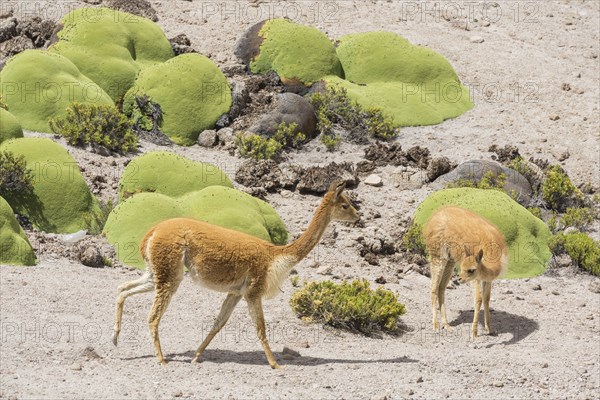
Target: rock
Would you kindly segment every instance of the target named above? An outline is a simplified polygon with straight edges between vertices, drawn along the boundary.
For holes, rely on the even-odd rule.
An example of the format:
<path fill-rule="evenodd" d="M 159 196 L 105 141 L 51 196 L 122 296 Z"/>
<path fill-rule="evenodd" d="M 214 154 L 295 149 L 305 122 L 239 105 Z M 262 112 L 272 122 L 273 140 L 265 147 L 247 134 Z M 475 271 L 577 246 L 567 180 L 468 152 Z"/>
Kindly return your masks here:
<path fill-rule="evenodd" d="M 403 151 L 400 145 L 396 143 L 389 145 L 381 143 L 377 143 L 371 145 L 365 149 L 365 158 L 370 161 L 371 161 L 377 166 L 384 166 L 390 164 L 396 166 L 409 166 L 421 168 L 427 168 L 429 163 L 429 149 L 418 146 L 414 146 L 407 151 Z"/>
<path fill-rule="evenodd" d="M 594 293 L 600 293 L 600 280 L 595 280 L 589 284 L 588 289 L 589 290 Z"/>
<path fill-rule="evenodd" d="M 177 390 L 173 395 L 175 397 L 181 397 L 183 396 L 183 392 L 181 390 Z"/>
<path fill-rule="evenodd" d="M 282 354 L 287 355 L 289 355 L 295 358 L 296 357 L 300 357 L 301 355 L 299 352 L 289 347 L 285 346 L 284 345 L 282 352 Z"/>
<path fill-rule="evenodd" d="M 223 145 L 227 145 L 233 143 L 234 141 L 234 131 L 232 128 L 226 127 L 225 128 L 219 129 L 217 132 L 217 137 L 219 141 L 219 143 Z"/>
<path fill-rule="evenodd" d="M 553 115 L 549 117 L 551 121 L 556 121 L 560 119 L 560 116 L 558 115 Z"/>
<path fill-rule="evenodd" d="M 333 267 L 329 265 L 322 265 L 324 266 L 320 266 L 317 270 L 317 274 L 322 275 L 331 275 L 333 270 Z"/>
<path fill-rule="evenodd" d="M 529 204 L 532 199 L 533 191 L 529 182 L 525 177 L 518 172 L 509 168 L 505 167 L 494 161 L 480 160 L 472 160 L 463 163 L 451 171 L 439 177 L 433 182 L 432 187 L 442 189 L 449 183 L 462 179 L 470 180 L 478 183 L 486 173 L 491 172 L 496 176 L 502 173 L 506 178 L 504 188 L 506 192 L 510 193 L 514 192 L 517 196 L 517 201 L 523 204 Z"/>
<path fill-rule="evenodd" d="M 579 231 L 579 229 L 575 227 L 566 227 L 568 228 L 564 229 L 563 233 L 566 235 L 576 233 L 580 232 Z"/>
<path fill-rule="evenodd" d="M 216 131 L 211 129 L 212 130 L 205 130 L 199 134 L 197 142 L 202 147 L 208 147 L 206 148 L 214 147 L 218 142 L 218 138 L 217 133 Z"/>
<path fill-rule="evenodd" d="M 92 147 L 95 153 L 101 156 L 106 157 L 110 156 L 113 154 L 112 153 L 109 149 L 104 146 L 100 145 L 92 145 Z"/>
<path fill-rule="evenodd" d="M 423 378 L 422 377 L 418 377 L 416 381 L 416 383 L 421 383 L 423 382 Z"/>
<path fill-rule="evenodd" d="M 554 290 L 550 292 L 554 295 L 560 295 L 560 292 L 556 291 L 558 290 Z"/>
<path fill-rule="evenodd" d="M 549 364 L 548 366 L 548 363 L 542 363 L 544 364 L 540 367 L 543 368 L 548 368 Z"/>
<path fill-rule="evenodd" d="M 261 21 L 247 29 L 237 42 L 234 48 L 234 54 L 240 61 L 249 66 L 250 62 L 258 56 L 260 51 L 260 46 L 264 39 L 259 34 L 259 33 L 266 21 Z"/>
<path fill-rule="evenodd" d="M 499 381 L 494 381 L 493 384 L 494 387 L 503 387 L 504 385 L 505 384 Z"/>
<path fill-rule="evenodd" d="M 479 36 L 474 36 L 470 38 L 470 42 L 473 43 L 483 43 L 485 39 Z"/>
<path fill-rule="evenodd" d="M 507 162 L 512 160 L 520 156 L 519 150 L 516 146 L 507 144 L 503 147 L 498 147 L 500 146 L 494 144 L 488 148 L 488 151 L 497 154 L 497 161 L 501 163 Z"/>
<path fill-rule="evenodd" d="M 234 119 L 241 115 L 242 112 L 252 100 L 250 96 L 249 91 L 245 82 L 243 81 L 234 81 L 232 84 L 232 105 L 229 111 L 230 118 Z"/>
<path fill-rule="evenodd" d="M 381 284 L 386 284 L 387 282 L 387 280 L 382 276 L 381 276 L 375 279 L 375 281 L 376 283 Z"/>
<path fill-rule="evenodd" d="M 537 291 L 543 290 L 542 289 L 542 288 L 540 284 L 537 284 L 533 286 L 532 289 L 532 290 Z"/>
<path fill-rule="evenodd" d="M 572 265 L 572 260 L 571 258 L 568 254 L 564 253 L 563 254 L 559 254 L 554 257 L 555 262 L 556 266 L 560 268 L 564 268 L 569 266 Z"/>
<path fill-rule="evenodd" d="M 158 17 L 156 11 L 148 1 L 144 0 L 106 0 L 104 3 L 105 6 L 113 9 L 123 11 L 132 14 L 147 18 L 155 22 L 158 21 Z"/>
<path fill-rule="evenodd" d="M 433 181 L 440 176 L 449 172 L 456 167 L 456 164 L 451 163 L 449 159 L 446 156 L 437 157 L 432 159 L 427 168 L 426 173 L 427 179 L 429 183 Z"/>
<path fill-rule="evenodd" d="M 4 42 L 18 35 L 17 28 L 18 23 L 16 18 L 12 17 L 12 18 L 5 19 L 0 21 L 0 43 Z"/>
<path fill-rule="evenodd" d="M 369 252 L 363 255 L 363 257 L 368 264 L 376 266 L 380 264 L 377 255 Z"/>
<path fill-rule="evenodd" d="M 187 36 L 183 33 L 169 39 L 170 44 L 176 56 L 181 54 L 196 52 L 191 46 L 191 42 Z"/>
<path fill-rule="evenodd" d="M 567 148 L 563 146 L 556 146 L 551 150 L 551 154 L 560 162 L 565 160 L 569 158 L 570 154 L 568 148 Z"/>
<path fill-rule="evenodd" d="M 247 131 L 264 136 L 271 137 L 274 135 L 281 123 L 289 124 L 294 123 L 297 125 L 295 132 L 301 132 L 309 139 L 316 137 L 316 125 L 317 121 L 315 112 L 310 102 L 303 97 L 293 93 L 282 93 L 276 95 L 274 99 L 274 109 L 266 114 L 250 127 Z"/>
<path fill-rule="evenodd" d="M 256 160 L 250 159 L 243 162 L 239 169 L 236 171 L 235 178 L 236 182 L 248 187 L 260 187 L 269 192 L 274 192 L 283 187 L 283 175 L 281 170 L 277 164 L 272 160 Z"/>
<path fill-rule="evenodd" d="M 89 246 L 82 252 L 80 256 L 80 260 L 83 265 L 95 268 L 102 268 L 104 265 L 102 256 L 100 252 L 96 246 Z"/>
<path fill-rule="evenodd" d="M 519 296 L 516 296 L 515 299 L 520 301 L 524 300 L 524 298 Z"/>
<path fill-rule="evenodd" d="M 350 162 L 338 163 L 333 162 L 323 167 L 317 166 L 310 167 L 301 171 L 300 178 L 296 188 L 303 194 L 322 194 L 326 192 L 330 184 L 335 180 L 341 180 L 345 182 L 348 188 L 352 188 L 356 186 L 358 181 L 354 167 Z"/>
<path fill-rule="evenodd" d="M 82 369 L 82 368 L 81 364 L 77 363 L 72 363 L 74 364 L 71 364 L 69 368 L 72 370 L 77 371 L 83 370 Z"/>
<path fill-rule="evenodd" d="M 379 187 L 383 185 L 382 178 L 379 176 L 375 174 L 372 174 L 368 176 L 364 181 L 365 184 L 370 186 Z"/>
<path fill-rule="evenodd" d="M 17 54 L 26 50 L 35 48 L 31 40 L 25 37 L 21 36 L 17 36 L 1 43 L 0 44 L 0 58 L 5 59 Z"/>

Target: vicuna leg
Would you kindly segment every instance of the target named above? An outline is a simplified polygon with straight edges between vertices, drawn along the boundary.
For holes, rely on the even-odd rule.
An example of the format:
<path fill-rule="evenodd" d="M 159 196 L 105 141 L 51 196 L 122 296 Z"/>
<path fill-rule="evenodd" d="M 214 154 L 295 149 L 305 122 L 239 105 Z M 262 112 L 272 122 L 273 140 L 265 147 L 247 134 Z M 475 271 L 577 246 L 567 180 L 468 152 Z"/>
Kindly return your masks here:
<path fill-rule="evenodd" d="M 125 299 L 130 296 L 136 294 L 147 292 L 154 290 L 153 274 L 149 272 L 139 279 L 127 282 L 120 286 L 117 290 L 118 295 L 116 302 L 116 314 L 114 330 L 112 341 L 115 346 L 117 345 L 121 327 L 122 316 Z"/>
<path fill-rule="evenodd" d="M 156 292 L 152 308 L 148 318 L 150 332 L 153 340 L 156 355 L 159 363 L 163 364 L 163 365 L 167 363 L 162 352 L 159 337 L 159 326 L 160 320 L 166 310 L 173 295 L 177 289 L 181 280 L 180 280 L 170 283 L 171 284 L 161 282 L 157 283 Z"/>
<path fill-rule="evenodd" d="M 430 266 L 431 284 L 431 293 L 432 315 L 432 319 L 433 329 L 438 332 L 439 328 L 439 325 L 437 317 L 438 299 L 439 291 L 439 286 L 442 279 L 444 265 L 445 263 L 441 260 L 432 258 Z"/>
<path fill-rule="evenodd" d="M 477 280 L 472 281 L 474 292 L 474 316 L 472 326 L 472 334 L 473 338 L 477 338 L 478 328 L 479 316 L 482 300 L 481 281 Z"/>
<path fill-rule="evenodd" d="M 267 358 L 270 366 L 274 369 L 282 368 L 278 364 L 269 346 L 266 335 L 266 330 L 262 306 L 262 302 L 260 297 L 255 297 L 250 298 L 246 297 L 248 304 L 249 311 L 250 315 L 254 322 L 256 326 L 258 338 L 260 340 Z"/>
<path fill-rule="evenodd" d="M 443 275 L 440 281 L 438 296 L 438 300 L 442 319 L 442 324 L 446 330 L 451 331 L 452 329 L 447 320 L 445 304 L 445 292 L 448 284 L 452 276 L 454 267 L 454 263 L 450 261 L 446 264 Z"/>
<path fill-rule="evenodd" d="M 197 350 L 194 358 L 191 362 L 197 362 L 200 356 L 216 335 L 223 327 L 226 323 L 230 317 L 235 307 L 238 303 L 242 296 L 234 294 L 229 293 L 226 298 L 222 305 L 220 312 L 214 324 L 212 329 L 201 344 Z"/>
<path fill-rule="evenodd" d="M 483 295 L 484 315 L 485 327 L 487 334 L 491 334 L 490 314 L 489 305 L 491 294 L 491 290 L 492 282 L 486 282 L 482 282 L 483 290 Z"/>

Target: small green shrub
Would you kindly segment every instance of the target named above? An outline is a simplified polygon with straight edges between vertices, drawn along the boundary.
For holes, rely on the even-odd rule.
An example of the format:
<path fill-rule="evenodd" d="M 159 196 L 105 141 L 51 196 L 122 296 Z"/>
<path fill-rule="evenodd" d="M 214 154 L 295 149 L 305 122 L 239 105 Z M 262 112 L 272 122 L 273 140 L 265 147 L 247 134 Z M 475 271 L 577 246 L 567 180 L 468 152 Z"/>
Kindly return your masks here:
<path fill-rule="evenodd" d="M 574 227 L 581 230 L 593 222 L 595 214 L 591 208 L 587 207 L 580 208 L 574 207 L 570 207 L 566 209 L 566 210 L 560 221 L 564 227 Z"/>
<path fill-rule="evenodd" d="M 353 132 L 360 137 L 372 137 L 383 140 L 391 140 L 397 136 L 399 129 L 394 126 L 393 119 L 387 115 L 379 108 L 375 107 L 364 109 L 355 101 L 349 98 L 346 89 L 337 85 L 332 85 L 322 92 L 317 92 L 311 95 L 310 100 L 315 110 L 317 118 L 317 129 L 321 134 L 321 140 L 326 146 L 328 150 L 333 150 L 339 141 L 339 137 L 334 132 L 333 128 L 336 124 L 345 130 Z"/>
<path fill-rule="evenodd" d="M 98 234 L 102 231 L 111 212 L 114 209 L 115 205 L 111 199 L 106 202 L 100 202 L 99 206 L 96 210 L 89 212 L 83 214 L 82 216 L 84 223 L 84 229 L 85 229 L 92 234 Z"/>
<path fill-rule="evenodd" d="M 102 261 L 104 265 L 109 267 L 113 267 L 113 263 L 111 259 L 111 258 L 108 257 L 103 255 L 102 257 Z"/>
<path fill-rule="evenodd" d="M 88 144 L 103 146 L 112 151 L 127 152 L 136 150 L 137 144 L 137 136 L 132 132 L 130 123 L 126 116 L 120 113 L 116 107 L 110 105 L 78 103 L 74 102 L 67 108 L 65 117 L 49 120 L 49 125 L 53 132 L 65 136 L 69 145 L 82 146 Z"/>
<path fill-rule="evenodd" d="M 426 254 L 426 245 L 423 237 L 422 232 L 423 227 L 413 221 L 410 227 L 404 235 L 402 239 L 402 247 L 407 251 L 425 256 Z"/>
<path fill-rule="evenodd" d="M 320 136 L 320 140 L 324 145 L 326 147 L 327 151 L 334 151 L 337 147 L 341 141 L 341 137 L 336 134 L 332 135 L 322 134 Z"/>
<path fill-rule="evenodd" d="M 293 287 L 298 287 L 299 285 L 299 277 L 298 275 L 294 275 L 289 278 L 291 283 Z"/>
<path fill-rule="evenodd" d="M 345 281 L 340 284 L 336 284 L 330 281 L 314 282 L 306 284 L 292 295 L 290 302 L 292 309 L 298 317 L 310 322 L 320 322 L 334 327 L 357 331 L 367 334 L 377 331 L 397 332 L 398 317 L 405 313 L 405 306 L 398 302 L 398 297 L 391 291 L 383 288 L 371 289 L 368 280 L 356 280 L 350 283 Z"/>
<path fill-rule="evenodd" d="M 568 205 L 573 203 L 573 201 L 578 199 L 581 195 L 580 191 L 573 184 L 568 176 L 560 166 L 561 165 L 555 165 L 548 170 L 546 179 L 542 182 L 541 187 L 542 198 L 551 210 L 563 211 Z"/>
<path fill-rule="evenodd" d="M 460 188 L 465 187 L 483 189 L 490 189 L 504 191 L 505 181 L 506 183 L 506 177 L 504 173 L 501 173 L 497 175 L 491 171 L 487 171 L 478 182 L 471 179 L 467 179 L 461 178 L 447 184 L 445 188 Z"/>
<path fill-rule="evenodd" d="M 582 268 L 594 275 L 600 275 L 600 242 L 594 240 L 585 233 L 578 232 L 566 234 L 562 233 L 554 235 L 549 242 L 549 246 L 554 255 L 565 253 Z"/>
<path fill-rule="evenodd" d="M 242 156 L 257 159 L 271 159 L 278 155 L 281 150 L 285 148 L 297 148 L 306 140 L 306 136 L 301 132 L 295 132 L 298 124 L 294 123 L 289 124 L 281 123 L 278 127 L 276 132 L 273 137 L 269 138 L 254 134 L 247 135 L 241 132 L 236 135 L 235 140 L 237 146 Z"/>
<path fill-rule="evenodd" d="M 23 155 L 15 156 L 14 153 L 7 151 L 0 151 L 0 196 L 12 195 L 29 191 L 33 189 L 33 175 L 30 169 L 27 168 L 25 159 Z"/>
<path fill-rule="evenodd" d="M 539 185 L 539 181 L 535 170 L 531 167 L 529 163 L 520 156 L 518 156 L 506 164 L 507 168 L 508 167 L 524 176 L 528 180 L 534 191 L 538 189 Z"/>
<path fill-rule="evenodd" d="M 163 122 L 163 114 L 160 105 L 154 102 L 147 96 L 134 96 L 135 100 L 129 110 L 124 110 L 126 115 L 129 117 L 132 130 L 138 134 L 143 133 L 152 133 L 159 132 Z"/>

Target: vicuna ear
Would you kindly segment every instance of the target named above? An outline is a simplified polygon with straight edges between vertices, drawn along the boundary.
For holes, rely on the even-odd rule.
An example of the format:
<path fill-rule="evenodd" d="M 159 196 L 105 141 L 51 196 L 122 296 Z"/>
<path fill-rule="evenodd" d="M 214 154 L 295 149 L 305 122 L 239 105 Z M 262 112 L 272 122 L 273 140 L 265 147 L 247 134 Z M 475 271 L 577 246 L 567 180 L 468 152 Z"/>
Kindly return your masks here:
<path fill-rule="evenodd" d="M 479 263 L 480 263 L 483 257 L 483 249 L 480 249 L 475 259 L 476 262 Z"/>
<path fill-rule="evenodd" d="M 334 198 L 337 200 L 342 193 L 345 188 L 346 184 L 344 181 L 339 182 L 335 183 L 335 187 Z"/>

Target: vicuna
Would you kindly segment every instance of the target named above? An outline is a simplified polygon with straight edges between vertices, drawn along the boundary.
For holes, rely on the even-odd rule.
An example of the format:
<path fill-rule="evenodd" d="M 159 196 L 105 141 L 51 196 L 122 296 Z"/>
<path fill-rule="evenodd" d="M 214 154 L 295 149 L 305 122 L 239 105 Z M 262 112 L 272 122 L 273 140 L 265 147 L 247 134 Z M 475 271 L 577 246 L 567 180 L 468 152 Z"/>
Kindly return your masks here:
<path fill-rule="evenodd" d="M 116 319 L 112 343 L 117 344 L 125 299 L 132 295 L 155 290 L 154 301 L 148 318 L 150 331 L 159 363 L 166 364 L 159 341 L 159 322 L 183 278 L 185 266 L 194 281 L 211 290 L 228 293 L 222 305 L 213 327 L 199 347 L 192 362 L 197 362 L 202 353 L 229 318 L 233 310 L 242 297 L 247 301 L 250 315 L 254 323 L 269 364 L 273 368 L 280 368 L 267 342 L 262 303 L 262 298 L 274 298 L 278 293 L 280 287 L 294 265 L 303 259 L 317 244 L 329 223 L 333 220 L 356 222 L 359 218 L 357 211 L 343 192 L 345 185 L 341 183 L 333 183 L 324 197 L 306 231 L 295 241 L 286 245 L 278 246 L 250 235 L 191 219 L 177 218 L 161 222 L 147 232 L 139 248 L 147 266 L 146 274 L 139 279 L 125 283 L 119 287 L 116 303 Z"/>
<path fill-rule="evenodd" d="M 430 257 L 431 279 L 431 295 L 434 330 L 439 330 L 437 315 L 437 307 L 440 311 L 443 325 L 446 329 L 451 330 L 446 317 L 445 300 L 445 291 L 453 272 L 456 263 L 460 266 L 460 278 L 462 282 L 472 281 L 474 290 L 474 316 L 472 326 L 472 332 L 473 338 L 477 337 L 478 330 L 479 312 L 483 300 L 485 319 L 485 327 L 487 334 L 491 333 L 489 304 L 491 292 L 492 281 L 502 275 L 508 267 L 508 257 L 507 248 L 502 234 L 492 223 L 470 211 L 459 207 L 447 206 L 434 213 L 424 227 L 423 234 Z"/>

